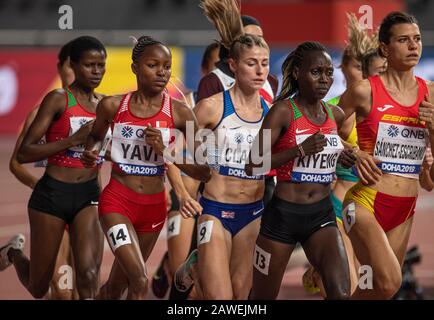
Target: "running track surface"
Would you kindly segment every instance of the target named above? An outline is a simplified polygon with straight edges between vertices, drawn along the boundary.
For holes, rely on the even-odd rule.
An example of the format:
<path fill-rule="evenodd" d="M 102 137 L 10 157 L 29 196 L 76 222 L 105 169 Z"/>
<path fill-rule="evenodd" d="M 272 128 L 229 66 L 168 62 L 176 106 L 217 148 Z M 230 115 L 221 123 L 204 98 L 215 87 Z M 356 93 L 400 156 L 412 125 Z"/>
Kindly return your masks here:
<path fill-rule="evenodd" d="M 30 189 L 18 182 L 8 170 L 9 159 L 16 137 L 12 136 L 8 137 L 2 136 L 0 142 L 0 244 L 4 243 L 12 236 L 17 233 L 23 233 L 29 240 L 29 229 L 27 213 L 27 202 L 31 193 Z M 417 244 L 422 255 L 422 262 L 415 266 L 414 270 L 419 283 L 428 294 L 434 292 L 434 194 L 422 191 L 418 201 L 415 219 L 409 245 Z M 301 277 L 304 271 L 304 266 L 300 265 L 286 272 L 279 294 L 279 299 L 319 299 L 319 297 L 306 294 L 301 285 Z M 20 284 L 13 267 L 9 267 L 8 269 L 0 273 L 0 299 L 34 299 Z M 148 272 L 151 277 L 158 265 L 166 249 L 166 241 L 165 232 L 163 231 L 147 263 Z M 103 282 L 107 279 L 114 257 L 106 243 L 101 270 L 101 281 Z M 103 167 L 103 181 L 104 185 L 108 182 L 110 166 L 106 163 Z M 29 170 L 38 176 L 42 176 L 43 170 L 28 165 Z M 149 289 L 148 299 L 156 299 Z M 29 256 L 29 247 L 28 242 L 25 251 Z"/>

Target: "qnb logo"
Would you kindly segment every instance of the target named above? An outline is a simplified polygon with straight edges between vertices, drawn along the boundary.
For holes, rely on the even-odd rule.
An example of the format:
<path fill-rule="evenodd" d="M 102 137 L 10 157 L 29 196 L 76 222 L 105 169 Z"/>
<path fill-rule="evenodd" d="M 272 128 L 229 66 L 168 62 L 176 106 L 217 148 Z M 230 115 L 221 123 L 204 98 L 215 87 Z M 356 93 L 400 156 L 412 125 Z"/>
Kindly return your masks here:
<path fill-rule="evenodd" d="M 392 125 L 388 128 L 387 133 L 388 135 L 393 138 L 397 137 L 399 133 L 399 128 L 393 125 Z"/>
<path fill-rule="evenodd" d="M 235 133 L 234 140 L 236 143 L 240 144 L 244 141 L 244 137 L 241 133 L 237 133 L 236 135 Z"/>
<path fill-rule="evenodd" d="M 133 134 L 133 130 L 130 126 L 126 126 L 122 128 L 121 133 L 124 138 L 131 138 Z"/>
<path fill-rule="evenodd" d="M 139 138 L 143 138 L 144 136 L 144 129 L 137 129 L 136 132 L 136 137 Z"/>

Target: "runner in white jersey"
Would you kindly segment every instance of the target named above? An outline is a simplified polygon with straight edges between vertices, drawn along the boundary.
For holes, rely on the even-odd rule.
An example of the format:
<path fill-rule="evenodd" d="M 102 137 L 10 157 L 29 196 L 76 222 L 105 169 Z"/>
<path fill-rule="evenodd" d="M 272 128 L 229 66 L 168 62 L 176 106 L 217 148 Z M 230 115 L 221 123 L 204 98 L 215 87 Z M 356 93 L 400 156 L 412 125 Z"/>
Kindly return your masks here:
<path fill-rule="evenodd" d="M 207 136 L 208 161 L 213 167 L 211 180 L 205 186 L 200 203 L 204 210 L 198 221 L 198 257 L 197 268 L 200 286 L 205 299 L 246 299 L 251 287 L 254 242 L 258 234 L 260 218 L 263 208 L 262 200 L 264 189 L 264 180 L 262 176 L 247 175 L 244 170 L 250 149 L 268 108 L 266 103 L 259 92 L 266 80 L 269 69 L 269 48 L 261 37 L 245 34 L 240 18 L 235 26 L 229 25 L 235 22 L 227 17 L 240 13 L 235 0 L 208 0 L 202 2 L 206 16 L 215 23 L 222 38 L 222 45 L 229 49 L 229 66 L 235 77 L 235 84 L 228 90 L 202 100 L 194 108 L 200 127 L 212 130 L 214 134 Z M 239 30 L 235 34 L 232 30 Z"/>

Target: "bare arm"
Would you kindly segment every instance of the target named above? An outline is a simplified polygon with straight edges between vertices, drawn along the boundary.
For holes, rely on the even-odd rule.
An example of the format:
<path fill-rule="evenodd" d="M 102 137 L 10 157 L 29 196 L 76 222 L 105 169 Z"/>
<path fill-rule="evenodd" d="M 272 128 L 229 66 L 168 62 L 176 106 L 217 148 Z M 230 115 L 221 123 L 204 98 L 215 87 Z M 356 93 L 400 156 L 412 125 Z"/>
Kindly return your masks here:
<path fill-rule="evenodd" d="M 433 162 L 433 158 L 431 148 L 428 147 L 426 150 L 425 157 L 422 165 L 422 169 L 419 175 L 419 180 L 420 186 L 424 189 L 428 191 L 432 191 L 434 188 L 434 183 L 430 176 L 430 170 L 432 166 Z"/>
<path fill-rule="evenodd" d="M 432 148 L 434 144 L 434 83 L 430 81 L 427 81 L 428 92 L 428 96 L 425 97 L 425 101 L 423 101 L 419 107 L 419 116 L 420 120 L 425 121 L 426 125 L 428 129 L 430 146 L 431 146 L 431 156 L 434 156 L 434 152 Z M 430 165 L 430 180 L 434 182 L 434 166 Z M 419 177 L 423 179 L 425 177 L 421 176 Z M 424 182 L 426 182 L 426 178 L 425 180 Z M 422 181 L 421 182 L 422 185 Z"/>
<path fill-rule="evenodd" d="M 371 96 L 371 88 L 368 80 L 362 80 L 349 87 L 340 98 L 339 105 L 345 113 L 345 120 L 347 120 L 355 114 L 357 121 L 361 121 L 370 113 L 372 101 Z M 377 167 L 378 160 L 362 150 L 357 150 L 355 154 L 357 158 L 356 162 L 356 166 L 358 174 L 362 183 L 368 185 L 378 182 L 380 177 L 382 174 L 381 170 Z M 346 139 L 349 135 L 352 128 L 348 126 L 343 126 L 338 130 L 341 138 Z"/>
<path fill-rule="evenodd" d="M 193 217 L 193 215 L 200 214 L 202 213 L 202 208 L 199 203 L 190 196 L 184 185 L 183 181 L 181 177 L 180 170 L 174 165 L 168 165 L 167 176 L 174 191 L 180 203 L 180 210 L 181 215 L 185 218 Z"/>
<path fill-rule="evenodd" d="M 351 168 L 355 164 L 356 158 L 354 152 L 354 147 L 341 138 L 341 141 L 344 147 L 343 152 L 339 155 L 338 161 L 343 167 L 347 168 Z M 342 109 L 338 106 L 330 105 L 331 109 L 333 113 L 334 118 L 336 122 L 338 130 L 344 126 L 345 126 L 348 121 L 354 117 L 353 114 L 349 119 L 345 120 L 345 114 Z"/>
<path fill-rule="evenodd" d="M 29 187 L 33 189 L 36 184 L 38 179 L 29 172 L 23 165 L 18 162 L 17 157 L 18 150 L 22 143 L 24 136 L 28 130 L 36 115 L 39 107 L 32 110 L 28 115 L 26 119 L 23 127 L 17 139 L 9 164 L 9 168 L 12 173 L 20 182 Z"/>
<path fill-rule="evenodd" d="M 174 111 L 174 117 L 175 127 L 182 132 L 186 140 L 186 145 L 187 149 L 193 156 L 194 160 L 194 164 L 175 163 L 176 166 L 188 175 L 195 179 L 205 182 L 209 181 L 211 177 L 210 169 L 205 158 L 200 159 L 196 156 L 203 153 L 203 149 L 200 141 L 196 141 L 195 137 L 199 127 L 198 122 L 192 110 L 183 104 L 177 101 L 173 101 Z"/>
<path fill-rule="evenodd" d="M 117 110 L 120 101 L 120 97 L 115 97 L 109 96 L 102 99 L 98 104 L 96 110 L 96 118 L 92 129 L 87 138 L 85 146 L 85 150 L 82 155 L 81 160 L 85 167 L 94 167 L 98 159 L 98 155 L 102 147 L 102 143 L 110 125 L 113 120 Z"/>
<path fill-rule="evenodd" d="M 47 158 L 73 146 L 83 143 L 91 127 L 92 123 L 89 123 L 85 125 L 73 135 L 63 139 L 43 144 L 39 144 L 40 140 L 45 134 L 57 115 L 58 117 L 64 111 L 66 100 L 63 90 L 54 90 L 45 96 L 44 100 L 42 102 L 34 120 L 30 126 L 23 139 L 21 146 L 18 150 L 17 157 L 19 163 L 24 163 L 33 162 Z"/>

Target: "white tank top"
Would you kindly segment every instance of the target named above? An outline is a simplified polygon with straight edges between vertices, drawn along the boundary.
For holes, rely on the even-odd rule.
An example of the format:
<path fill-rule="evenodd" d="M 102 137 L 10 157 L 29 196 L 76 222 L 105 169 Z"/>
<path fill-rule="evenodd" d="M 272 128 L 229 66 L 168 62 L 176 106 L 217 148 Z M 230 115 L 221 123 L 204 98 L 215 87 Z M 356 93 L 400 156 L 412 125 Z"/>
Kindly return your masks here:
<path fill-rule="evenodd" d="M 260 180 L 264 177 L 261 175 L 256 175 L 250 176 L 246 174 L 244 168 L 249 155 L 250 150 L 254 140 L 260 129 L 264 118 L 269 109 L 264 99 L 261 96 L 261 104 L 263 109 L 263 113 L 261 119 L 255 122 L 251 122 L 241 119 L 236 112 L 228 90 L 223 92 L 224 100 L 224 108 L 222 118 L 213 131 L 217 133 L 218 142 L 211 139 L 207 139 L 208 159 L 211 167 L 222 175 L 235 177 L 243 179 Z"/>

